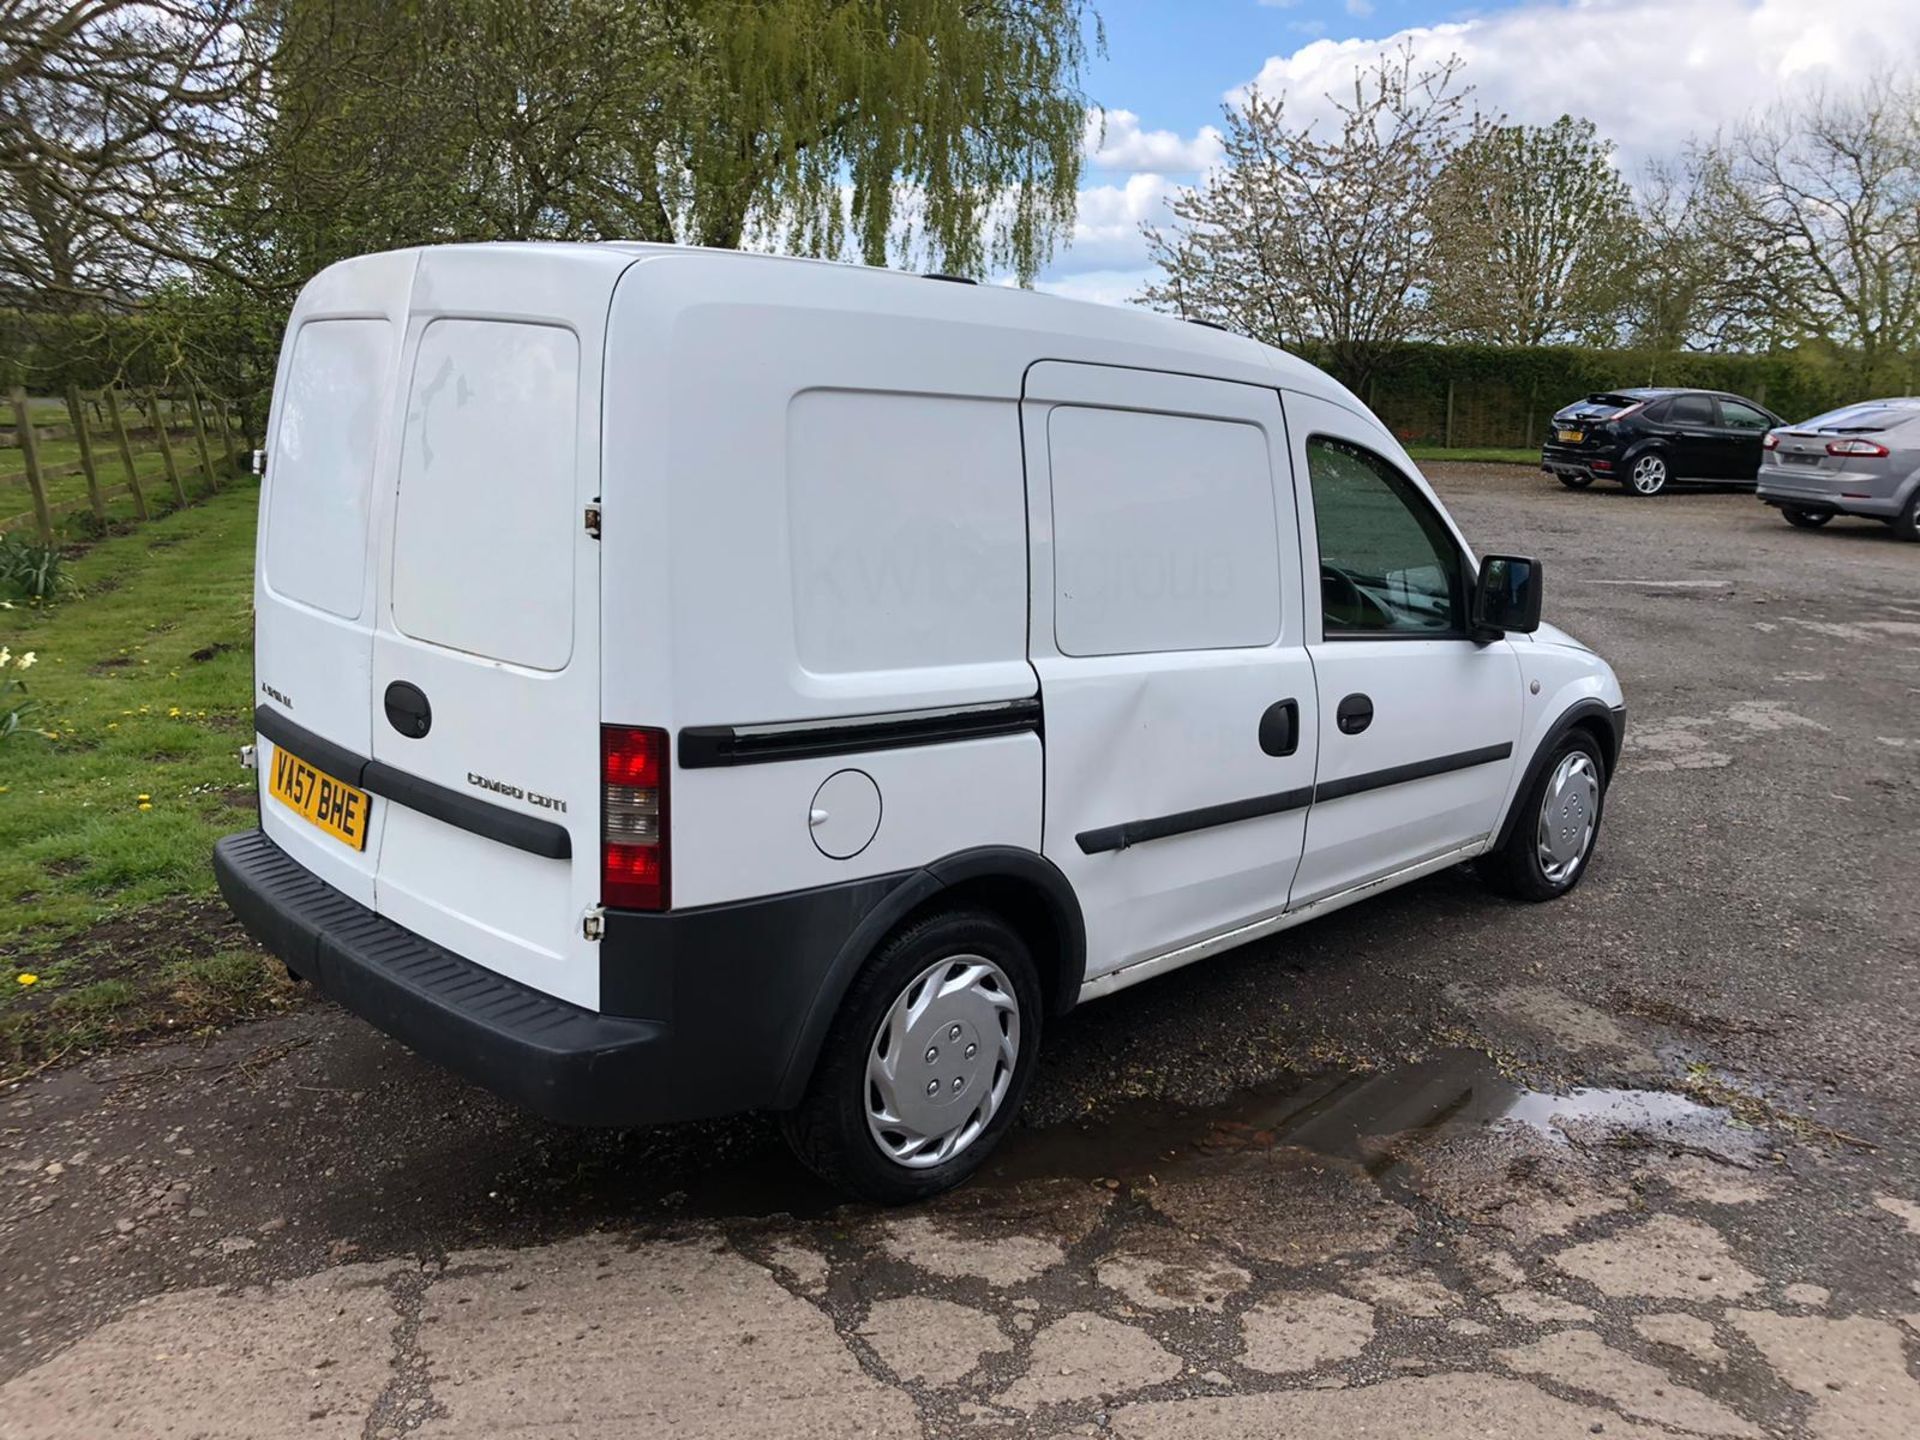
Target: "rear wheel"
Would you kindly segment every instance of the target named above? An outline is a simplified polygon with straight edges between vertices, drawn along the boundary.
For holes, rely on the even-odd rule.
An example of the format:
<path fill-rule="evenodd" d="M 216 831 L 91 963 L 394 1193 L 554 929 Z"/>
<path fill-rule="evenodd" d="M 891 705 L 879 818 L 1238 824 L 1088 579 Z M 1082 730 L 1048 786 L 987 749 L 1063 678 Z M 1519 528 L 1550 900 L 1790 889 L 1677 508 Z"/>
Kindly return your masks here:
<path fill-rule="evenodd" d="M 1643 496 L 1653 496 L 1665 489 L 1670 477 L 1670 469 L 1665 457 L 1655 452 L 1646 452 L 1635 458 L 1630 465 L 1626 482 L 1631 492 Z"/>
<path fill-rule="evenodd" d="M 1582 472 L 1563 472 L 1557 472 L 1557 477 L 1562 484 L 1571 489 L 1585 489 L 1593 483 L 1593 477 L 1589 474 Z"/>
<path fill-rule="evenodd" d="M 958 909 L 932 914 L 897 931 L 857 977 L 841 1005 L 802 1104 L 782 1119 L 786 1139 L 800 1161 L 834 1186 L 889 1205 L 926 1198 L 961 1183 L 985 1160 L 1014 1119 L 1032 1075 L 1042 1024 L 1037 967 L 1023 939 L 999 917 L 982 910 Z"/>
<path fill-rule="evenodd" d="M 1920 541 L 1920 488 L 1916 488 L 1893 523 L 1896 534 L 1902 539 L 1909 541 Z"/>
<path fill-rule="evenodd" d="M 1514 898 L 1535 901 L 1551 900 L 1569 892 L 1583 875 L 1597 837 L 1603 809 L 1606 780 L 1605 764 L 1597 742 L 1586 731 L 1576 729 L 1563 738 L 1520 799 L 1508 840 L 1480 863 L 1479 872 L 1490 887 Z"/>
<path fill-rule="evenodd" d="M 1782 515 L 1789 524 L 1798 528 L 1821 528 L 1833 518 L 1834 511 L 1816 510 L 1793 506 L 1782 506 Z"/>

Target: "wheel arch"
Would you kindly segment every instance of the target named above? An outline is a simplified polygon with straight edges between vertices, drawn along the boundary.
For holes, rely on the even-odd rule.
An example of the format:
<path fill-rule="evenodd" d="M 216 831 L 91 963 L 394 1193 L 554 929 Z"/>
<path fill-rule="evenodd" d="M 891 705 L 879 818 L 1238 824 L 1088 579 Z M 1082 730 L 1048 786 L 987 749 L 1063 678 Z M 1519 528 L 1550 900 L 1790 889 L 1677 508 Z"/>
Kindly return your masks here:
<path fill-rule="evenodd" d="M 971 903 L 998 914 L 1025 939 L 1038 966 L 1047 1015 L 1062 1014 L 1076 1003 L 1086 966 L 1084 918 L 1071 884 L 1057 866 L 1038 853 L 1011 846 L 985 846 L 954 853 L 918 869 L 862 918 L 837 954 L 799 1028 L 775 1101 L 776 1109 L 798 1105 L 811 1078 L 828 1031 L 855 976 L 892 933 L 907 922 L 931 910 Z"/>
<path fill-rule="evenodd" d="M 1491 849 L 1497 850 L 1507 843 L 1520 816 L 1521 803 L 1563 740 L 1576 729 L 1590 734 L 1599 746 L 1605 771 L 1604 778 L 1609 784 L 1616 768 L 1624 736 L 1625 708 L 1616 708 L 1597 698 L 1587 697 L 1574 702 L 1548 726 L 1530 757 L 1518 784 L 1514 787 L 1507 811 Z"/>

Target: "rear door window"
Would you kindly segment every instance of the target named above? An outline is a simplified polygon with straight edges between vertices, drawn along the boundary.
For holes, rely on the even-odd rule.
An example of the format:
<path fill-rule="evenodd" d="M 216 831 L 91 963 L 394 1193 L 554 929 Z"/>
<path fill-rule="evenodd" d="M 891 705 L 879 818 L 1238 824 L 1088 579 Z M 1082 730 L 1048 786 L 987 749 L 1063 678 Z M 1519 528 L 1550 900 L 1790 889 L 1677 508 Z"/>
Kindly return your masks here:
<path fill-rule="evenodd" d="M 368 505 L 382 402 L 386 396 L 391 325 L 381 318 L 309 321 L 298 331 L 280 404 L 274 452 L 270 458 L 265 557 L 267 585 L 276 593 L 348 620 L 361 615 L 366 568 Z"/>
<path fill-rule="evenodd" d="M 1715 425 L 1714 401 L 1706 395 L 1690 394 L 1675 397 L 1671 402 L 1667 422 L 1680 425 Z"/>
<path fill-rule="evenodd" d="M 437 319 L 422 334 L 414 367 L 403 445 L 394 538 L 392 605 L 395 626 L 413 639 L 550 672 L 564 668 L 572 651 L 575 538 L 581 522 L 575 506 L 579 346 L 572 331 L 554 326 L 487 320 Z"/>
<path fill-rule="evenodd" d="M 1723 425 L 1728 428 L 1744 430 L 1765 430 L 1771 428 L 1772 422 L 1766 415 L 1753 407 L 1734 400 L 1723 399 L 1719 401 Z"/>

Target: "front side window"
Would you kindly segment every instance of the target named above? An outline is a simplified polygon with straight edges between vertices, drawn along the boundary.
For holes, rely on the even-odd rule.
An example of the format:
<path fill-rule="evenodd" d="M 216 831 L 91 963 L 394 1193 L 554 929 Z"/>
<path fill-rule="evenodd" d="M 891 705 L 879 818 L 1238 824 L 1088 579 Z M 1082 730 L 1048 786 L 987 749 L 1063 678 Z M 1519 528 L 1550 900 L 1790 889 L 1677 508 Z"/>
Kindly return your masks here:
<path fill-rule="evenodd" d="M 1324 633 L 1328 638 L 1394 635 L 1444 635 L 1465 633 L 1465 570 L 1459 546 L 1429 501 L 1392 463 L 1364 447 L 1328 436 L 1310 437 L 1306 449 L 1318 534 Z"/>
<path fill-rule="evenodd" d="M 1765 430 L 1772 428 L 1772 421 L 1764 414 L 1755 408 L 1738 401 L 1723 399 L 1719 402 L 1724 427 L 1748 430 Z"/>

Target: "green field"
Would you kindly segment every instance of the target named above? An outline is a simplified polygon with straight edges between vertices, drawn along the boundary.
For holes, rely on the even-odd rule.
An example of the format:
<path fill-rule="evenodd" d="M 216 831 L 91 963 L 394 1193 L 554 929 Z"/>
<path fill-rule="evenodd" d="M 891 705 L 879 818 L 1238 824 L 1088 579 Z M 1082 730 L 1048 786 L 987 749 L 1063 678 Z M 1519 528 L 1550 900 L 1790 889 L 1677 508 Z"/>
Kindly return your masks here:
<path fill-rule="evenodd" d="M 143 413 L 135 414 L 128 400 L 124 414 L 134 455 L 134 468 L 151 514 L 158 515 L 177 506 L 163 455 Z M 87 495 L 85 476 L 78 473 L 47 480 L 46 491 L 50 507 L 74 504 L 81 508 L 55 517 L 56 531 L 68 539 L 87 537 L 98 528 L 84 503 Z M 89 411 L 93 454 L 98 482 L 104 491 L 119 490 L 127 484 L 126 470 L 117 443 L 104 421 Z M 0 527 L 31 535 L 33 529 L 31 496 L 24 479 L 0 480 Z M 174 460 L 190 499 L 207 491 L 196 440 L 190 433 L 171 435 Z M 0 395 L 0 476 L 24 473 L 25 453 L 12 441 L 13 411 Z M 80 459 L 77 439 L 40 439 L 37 454 L 43 467 L 56 468 Z M 37 426 L 69 426 L 68 412 L 60 401 L 36 399 L 29 404 Z M 109 525 L 135 520 L 138 510 L 130 494 L 110 497 L 106 506 Z M 210 457 L 220 466 L 221 437 L 216 429 L 207 435 Z M 220 470 L 223 485 L 243 467 L 241 457 Z M 168 409 L 178 423 L 191 426 L 184 409 Z"/>
<path fill-rule="evenodd" d="M 1540 451 L 1536 448 L 1465 447 L 1459 448 L 1416 444 L 1407 446 L 1408 454 L 1416 461 L 1447 461 L 1471 463 L 1494 463 L 1524 465 L 1537 468 L 1540 461 Z"/>
<path fill-rule="evenodd" d="M 215 1020 L 282 1002 L 286 985 L 231 925 L 215 897 L 208 852 L 219 835 L 253 824 L 252 777 L 237 766 L 238 747 L 251 740 L 251 594 L 256 486 L 245 481 L 203 502 L 97 543 L 69 564 L 82 593 L 50 605 L 0 609 L 0 645 L 37 661 L 24 675 L 33 708 L 15 735 L 0 743 L 0 1073 L 120 1034 Z"/>

